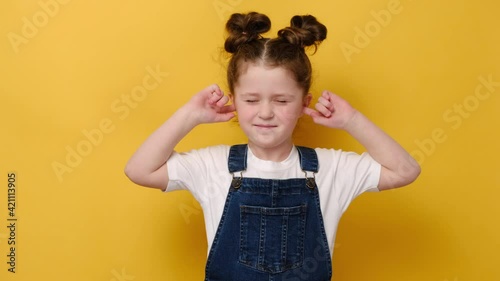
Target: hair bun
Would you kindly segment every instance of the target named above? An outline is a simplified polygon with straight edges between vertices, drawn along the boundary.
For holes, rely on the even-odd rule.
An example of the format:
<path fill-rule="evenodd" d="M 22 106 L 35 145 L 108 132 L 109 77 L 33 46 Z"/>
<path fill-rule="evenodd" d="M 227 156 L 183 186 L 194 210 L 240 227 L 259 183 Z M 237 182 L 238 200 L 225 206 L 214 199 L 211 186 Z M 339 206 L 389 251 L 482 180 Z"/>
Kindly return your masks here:
<path fill-rule="evenodd" d="M 290 22 L 290 26 L 280 30 L 277 35 L 282 38 L 291 44 L 299 46 L 301 48 L 303 48 L 314 45 L 316 48 L 326 38 L 327 34 L 327 30 L 326 26 L 317 21 L 315 17 L 310 15 L 305 15 L 301 16 L 297 15 L 292 18 Z"/>
<path fill-rule="evenodd" d="M 270 30 L 271 26 L 271 21 L 266 15 L 254 12 L 251 12 L 247 14 L 242 14 L 238 13 L 232 14 L 230 18 L 226 24 L 226 30 L 228 31 L 229 35 L 225 42 L 225 50 L 230 53 L 235 53 L 241 45 L 252 41 L 261 38 L 260 34 L 264 33 Z"/>

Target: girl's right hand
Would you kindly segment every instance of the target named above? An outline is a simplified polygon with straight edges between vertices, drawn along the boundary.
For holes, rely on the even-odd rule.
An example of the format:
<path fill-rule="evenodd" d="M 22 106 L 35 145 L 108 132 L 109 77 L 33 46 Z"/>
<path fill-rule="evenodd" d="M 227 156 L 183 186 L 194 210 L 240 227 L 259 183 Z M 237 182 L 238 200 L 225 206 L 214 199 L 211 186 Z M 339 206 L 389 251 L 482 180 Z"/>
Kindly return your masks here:
<path fill-rule="evenodd" d="M 235 108 L 233 104 L 227 105 L 229 101 L 229 97 L 223 93 L 217 84 L 213 84 L 204 89 L 192 97 L 190 101 L 186 105 L 198 123 L 206 123 L 225 122 L 231 120 L 235 115 Z"/>

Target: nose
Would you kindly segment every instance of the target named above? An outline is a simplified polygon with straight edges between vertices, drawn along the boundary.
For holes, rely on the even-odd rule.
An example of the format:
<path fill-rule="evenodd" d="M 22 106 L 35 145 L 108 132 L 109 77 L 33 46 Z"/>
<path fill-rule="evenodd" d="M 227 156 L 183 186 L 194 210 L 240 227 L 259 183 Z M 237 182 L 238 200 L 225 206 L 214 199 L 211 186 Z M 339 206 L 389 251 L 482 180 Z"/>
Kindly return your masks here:
<path fill-rule="evenodd" d="M 270 119 L 274 117 L 274 114 L 272 105 L 269 103 L 262 103 L 259 109 L 258 116 L 262 119 Z"/>

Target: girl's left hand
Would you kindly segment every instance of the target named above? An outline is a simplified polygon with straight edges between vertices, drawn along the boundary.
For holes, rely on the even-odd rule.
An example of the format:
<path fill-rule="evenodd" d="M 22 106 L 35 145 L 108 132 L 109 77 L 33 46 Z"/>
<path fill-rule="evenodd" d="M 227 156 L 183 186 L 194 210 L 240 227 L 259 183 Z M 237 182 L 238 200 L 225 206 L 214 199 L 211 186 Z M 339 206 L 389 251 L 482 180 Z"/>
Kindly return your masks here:
<path fill-rule="evenodd" d="M 345 129 L 354 115 L 358 112 L 346 101 L 340 97 L 330 92 L 325 90 L 319 98 L 315 106 L 316 110 L 306 107 L 304 108 L 303 112 L 308 115 L 312 117 L 313 121 L 318 124 L 331 128 L 341 129 Z"/>

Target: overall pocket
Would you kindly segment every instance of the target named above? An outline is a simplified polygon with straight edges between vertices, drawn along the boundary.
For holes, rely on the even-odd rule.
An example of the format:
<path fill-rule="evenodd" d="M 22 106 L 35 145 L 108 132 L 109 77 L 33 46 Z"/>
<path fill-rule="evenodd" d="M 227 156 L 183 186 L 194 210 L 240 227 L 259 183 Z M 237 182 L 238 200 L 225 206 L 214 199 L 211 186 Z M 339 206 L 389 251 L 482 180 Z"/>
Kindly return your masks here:
<path fill-rule="evenodd" d="M 240 245 L 239 262 L 245 265 L 263 272 L 272 273 L 277 273 L 301 266 L 303 261 L 306 215 L 307 205 L 274 208 L 242 205 L 240 208 Z"/>

